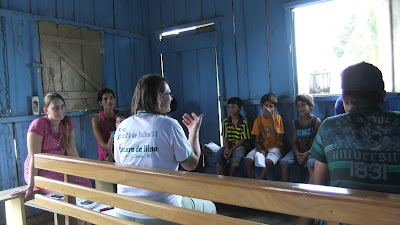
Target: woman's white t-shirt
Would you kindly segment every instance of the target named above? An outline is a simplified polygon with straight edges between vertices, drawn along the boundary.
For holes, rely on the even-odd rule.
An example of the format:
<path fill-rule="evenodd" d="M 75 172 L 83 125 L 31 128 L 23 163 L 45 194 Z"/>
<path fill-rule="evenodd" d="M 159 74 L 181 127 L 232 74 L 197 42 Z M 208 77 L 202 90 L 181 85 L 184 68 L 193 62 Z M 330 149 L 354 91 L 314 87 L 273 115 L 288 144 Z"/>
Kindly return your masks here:
<path fill-rule="evenodd" d="M 133 116 L 126 119 L 119 125 L 114 137 L 114 151 L 115 161 L 119 164 L 164 169 L 177 170 L 180 162 L 186 161 L 194 153 L 181 126 L 176 120 L 166 116 L 158 115 L 147 113 L 141 113 Z M 181 196 L 153 191 L 117 184 L 117 193 L 122 195 L 136 197 L 177 206 L 181 206 Z M 143 219 L 150 219 L 154 218 L 141 214 L 135 213 L 117 208 L 116 211 L 123 215 Z"/>

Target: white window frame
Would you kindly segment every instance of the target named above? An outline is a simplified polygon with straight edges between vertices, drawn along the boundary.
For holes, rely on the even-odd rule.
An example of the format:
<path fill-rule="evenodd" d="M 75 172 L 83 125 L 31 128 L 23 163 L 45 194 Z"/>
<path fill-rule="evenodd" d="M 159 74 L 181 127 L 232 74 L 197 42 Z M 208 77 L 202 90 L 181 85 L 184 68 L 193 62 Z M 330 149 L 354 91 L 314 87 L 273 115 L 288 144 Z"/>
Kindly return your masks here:
<path fill-rule="evenodd" d="M 297 79 L 297 67 L 296 56 L 295 35 L 294 18 L 294 14 L 293 9 L 300 7 L 316 4 L 332 1 L 335 0 L 299 0 L 286 3 L 281 5 L 285 10 L 287 33 L 287 37 L 290 57 L 289 58 L 289 65 L 291 65 L 291 69 L 293 80 L 293 86 L 295 95 L 299 94 L 299 91 Z M 390 23 L 392 41 L 391 45 L 392 57 L 392 75 L 391 73 L 392 78 L 393 92 L 400 92 L 400 1 L 396 0 L 387 0 L 390 8 L 391 25 Z M 331 96 L 335 94 L 325 94 L 323 95 L 313 95 L 316 96 Z"/>

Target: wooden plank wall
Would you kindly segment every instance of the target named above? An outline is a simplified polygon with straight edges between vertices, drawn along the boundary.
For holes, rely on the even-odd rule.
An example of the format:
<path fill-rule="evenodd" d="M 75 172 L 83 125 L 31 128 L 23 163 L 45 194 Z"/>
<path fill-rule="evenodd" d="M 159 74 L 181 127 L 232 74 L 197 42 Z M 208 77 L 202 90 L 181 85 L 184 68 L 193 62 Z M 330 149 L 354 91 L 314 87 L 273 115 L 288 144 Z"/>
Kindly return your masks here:
<path fill-rule="evenodd" d="M 260 98 L 265 94 L 271 91 L 278 96 L 280 101 L 276 111 L 282 116 L 286 133 L 286 138 L 289 146 L 292 139 L 293 127 L 292 122 L 297 116 L 297 110 L 294 104 L 295 90 L 294 79 L 291 73 L 291 64 L 288 38 L 289 30 L 284 9 L 281 5 L 291 0 L 255 0 L 249 1 L 237 0 L 153 0 L 148 3 L 150 23 L 146 28 L 150 29 L 150 33 L 162 29 L 217 17 L 221 19 L 218 31 L 221 45 L 218 52 L 221 56 L 222 72 L 219 76 L 220 80 L 222 107 L 223 115 L 226 116 L 226 101 L 231 97 L 237 96 L 245 100 L 243 113 L 252 121 L 263 112 L 258 106 Z M 339 95 L 327 97 L 316 97 L 315 102 L 314 115 L 322 119 L 333 115 L 334 102 Z M 400 100 L 396 94 L 391 94 L 388 98 L 393 110 L 400 110 Z M 157 73 L 160 69 L 159 56 L 153 54 L 153 71 Z M 152 38 L 153 44 L 158 40 Z"/>
<path fill-rule="evenodd" d="M 132 93 L 138 79 L 145 74 L 151 72 L 151 66 L 150 54 L 146 53 L 143 24 L 142 1 L 136 0 L 0 0 L 0 122 L 0 162 L 0 190 L 8 189 L 25 184 L 23 177 L 23 165 L 27 154 L 26 135 L 30 122 L 38 117 L 32 115 L 31 104 L 31 97 L 35 95 L 39 96 L 41 107 L 43 102 L 41 71 L 31 65 L 40 59 L 39 41 L 37 21 L 44 20 L 50 22 L 59 23 L 97 30 L 102 33 L 103 45 L 103 65 L 105 86 L 115 91 L 117 102 L 116 107 L 123 110 L 129 110 Z M 76 125 L 77 146 L 81 157 L 97 159 L 97 148 L 91 127 L 91 119 L 95 112 L 75 112 L 69 114 Z M 0 205 L 0 224 L 4 224 L 4 205 Z"/>
<path fill-rule="evenodd" d="M 222 100 L 226 100 L 231 97 L 237 96 L 243 99 L 258 99 L 270 90 L 268 66 L 268 58 L 266 28 L 265 23 L 266 19 L 265 0 L 246 1 L 240 0 L 236 1 L 228 0 L 222 0 L 218 1 L 210 0 L 151 0 L 149 6 L 150 28 L 152 32 L 156 30 L 218 17 L 222 18 L 220 33 L 222 46 L 223 69 L 225 76 L 221 77 L 225 87 L 224 89 L 225 95 Z M 159 63 L 155 65 L 154 71 L 159 70 Z"/>
<path fill-rule="evenodd" d="M 246 101 L 243 112 L 252 122 L 261 113 L 261 109 L 257 106 L 261 97 L 272 90 L 277 96 L 287 98 L 293 95 L 293 89 L 289 80 L 283 79 L 285 74 L 279 72 L 279 79 L 283 81 L 275 81 L 276 77 L 271 76 L 269 66 L 269 62 L 267 38 L 267 14 L 266 5 L 267 1 L 263 0 L 246 1 L 242 0 L 152 0 L 149 4 L 149 10 L 150 24 L 149 28 L 151 33 L 157 30 L 214 18 L 220 18 L 220 22 L 218 25 L 218 31 L 221 45 L 218 53 L 223 62 L 218 62 L 222 65 L 221 74 L 219 74 L 223 117 L 226 117 L 226 101 L 231 97 L 237 96 Z M 287 105 L 280 105 L 277 112 L 286 118 L 284 126 L 290 127 L 296 109 L 291 103 Z M 153 55 L 153 72 L 159 71 L 158 55 Z M 153 44 L 159 40 L 152 38 Z"/>

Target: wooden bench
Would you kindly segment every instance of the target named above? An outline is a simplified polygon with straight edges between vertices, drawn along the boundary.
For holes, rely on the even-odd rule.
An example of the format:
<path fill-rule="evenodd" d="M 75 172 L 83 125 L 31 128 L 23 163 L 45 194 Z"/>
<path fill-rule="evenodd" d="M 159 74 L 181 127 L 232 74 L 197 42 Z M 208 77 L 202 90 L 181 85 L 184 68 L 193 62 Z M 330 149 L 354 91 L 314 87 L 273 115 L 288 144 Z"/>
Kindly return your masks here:
<path fill-rule="evenodd" d="M 17 190 L 26 188 L 28 186 L 26 185 L 24 186 L 18 187 L 1 191 L 0 192 L 0 202 L 5 202 L 6 222 L 6 224 L 19 225 L 26 225 L 26 221 L 25 208 L 24 204 L 25 200 L 23 196 L 10 196 L 10 193 Z M 34 194 L 39 192 L 39 190 L 34 190 Z"/>
<path fill-rule="evenodd" d="M 354 224 L 398 224 L 400 220 L 400 195 L 362 191 L 315 185 L 287 183 L 220 176 L 196 173 L 124 166 L 118 166 L 113 163 L 62 156 L 57 156 L 46 154 L 36 154 L 35 159 L 35 167 L 67 174 L 66 179 L 71 175 L 86 177 L 92 179 L 121 184 L 157 191 L 210 200 L 216 202 L 267 211 L 326 220 L 331 224 L 345 223 Z M 72 184 L 67 182 L 58 181 L 36 176 L 35 181 L 37 186 L 63 193 L 67 196 L 74 196 L 151 216 L 181 224 L 203 224 L 208 220 L 214 224 L 259 224 L 259 223 L 218 215 L 205 213 L 173 206 L 125 196 Z M 60 213 L 96 224 L 136 224 L 129 221 L 90 210 L 72 204 L 36 194 L 35 203 L 40 206 L 54 210 Z"/>

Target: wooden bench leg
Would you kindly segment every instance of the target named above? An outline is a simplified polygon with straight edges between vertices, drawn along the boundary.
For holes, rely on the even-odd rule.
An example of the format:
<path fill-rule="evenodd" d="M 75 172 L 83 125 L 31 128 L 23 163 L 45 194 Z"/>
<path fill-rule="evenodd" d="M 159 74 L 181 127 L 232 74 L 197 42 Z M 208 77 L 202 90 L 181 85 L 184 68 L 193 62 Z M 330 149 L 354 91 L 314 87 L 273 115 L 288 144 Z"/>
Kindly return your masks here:
<path fill-rule="evenodd" d="M 26 218 L 24 202 L 24 198 L 21 196 L 22 197 L 12 199 L 5 201 L 6 220 L 6 224 L 15 225 L 26 225 Z"/>

